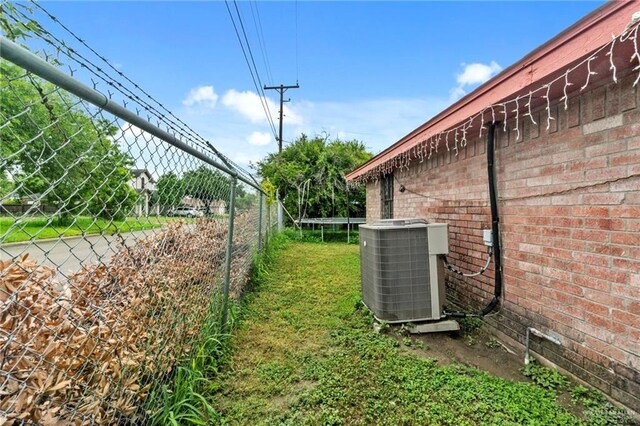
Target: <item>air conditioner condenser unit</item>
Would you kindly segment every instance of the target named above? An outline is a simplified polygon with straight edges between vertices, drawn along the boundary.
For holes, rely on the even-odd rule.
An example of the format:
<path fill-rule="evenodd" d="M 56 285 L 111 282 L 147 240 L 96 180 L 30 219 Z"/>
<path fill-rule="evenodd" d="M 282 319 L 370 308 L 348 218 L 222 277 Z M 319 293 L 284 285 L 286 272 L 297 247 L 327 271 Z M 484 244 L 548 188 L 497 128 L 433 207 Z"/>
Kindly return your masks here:
<path fill-rule="evenodd" d="M 360 226 L 361 281 L 363 302 L 372 312 L 377 320 L 389 323 L 401 323 L 439 320 L 444 318 L 443 307 L 445 300 L 444 263 L 439 255 L 448 253 L 447 223 L 428 223 L 421 219 L 388 219 Z"/>

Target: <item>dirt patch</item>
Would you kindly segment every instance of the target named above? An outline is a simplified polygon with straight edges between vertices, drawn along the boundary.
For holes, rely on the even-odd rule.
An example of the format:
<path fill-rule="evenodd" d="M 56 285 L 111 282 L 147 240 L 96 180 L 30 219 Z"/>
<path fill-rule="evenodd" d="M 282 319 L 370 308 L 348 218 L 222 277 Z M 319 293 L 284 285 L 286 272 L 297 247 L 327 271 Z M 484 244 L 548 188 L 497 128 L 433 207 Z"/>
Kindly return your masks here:
<path fill-rule="evenodd" d="M 529 382 L 530 380 L 522 374 L 520 370 L 523 366 L 523 358 L 511 352 L 491 334 L 481 329 L 470 331 L 464 331 L 418 334 L 409 334 L 400 326 L 393 326 L 389 331 L 390 335 L 394 336 L 405 350 L 419 356 L 437 359 L 440 365 L 446 365 L 454 363 L 458 363 L 484 370 L 495 376 L 515 381 Z"/>

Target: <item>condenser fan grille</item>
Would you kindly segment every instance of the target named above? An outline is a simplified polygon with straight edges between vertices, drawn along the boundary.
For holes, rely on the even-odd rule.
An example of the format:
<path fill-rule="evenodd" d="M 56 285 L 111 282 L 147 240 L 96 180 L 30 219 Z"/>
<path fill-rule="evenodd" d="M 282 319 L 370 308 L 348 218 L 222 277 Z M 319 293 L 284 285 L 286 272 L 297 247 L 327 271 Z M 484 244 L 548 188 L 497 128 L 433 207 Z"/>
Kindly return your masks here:
<path fill-rule="evenodd" d="M 439 313 L 434 316 L 432 298 L 438 297 L 437 283 L 433 283 L 436 291 L 432 288 L 429 255 L 428 225 L 422 221 L 408 220 L 383 221 L 370 225 L 360 225 L 361 272 L 362 276 L 362 293 L 363 301 L 379 320 L 390 322 L 403 322 L 435 319 L 439 318 Z"/>

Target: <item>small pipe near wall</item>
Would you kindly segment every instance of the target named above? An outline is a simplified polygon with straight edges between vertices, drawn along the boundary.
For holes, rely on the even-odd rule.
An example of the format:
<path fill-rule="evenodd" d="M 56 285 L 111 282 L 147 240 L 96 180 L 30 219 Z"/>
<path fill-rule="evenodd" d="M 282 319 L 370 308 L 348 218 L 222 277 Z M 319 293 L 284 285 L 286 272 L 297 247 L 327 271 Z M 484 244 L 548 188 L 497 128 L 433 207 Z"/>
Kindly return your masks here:
<path fill-rule="evenodd" d="M 491 214 L 492 223 L 493 249 L 493 256 L 495 268 L 494 289 L 494 296 L 487 306 L 481 310 L 476 312 L 455 312 L 443 311 L 447 316 L 454 317 L 482 317 L 493 311 L 498 304 L 502 295 L 502 277 L 501 254 L 499 216 L 497 198 L 497 191 L 495 173 L 495 131 L 497 123 L 489 124 L 487 140 L 487 167 Z"/>
<path fill-rule="evenodd" d="M 549 341 L 557 345 L 561 345 L 561 341 L 557 338 L 544 333 L 532 327 L 528 327 L 526 330 L 525 349 L 525 355 L 524 362 L 527 366 L 530 362 L 530 348 L 529 350 L 530 342 L 530 334 L 531 334 Z"/>

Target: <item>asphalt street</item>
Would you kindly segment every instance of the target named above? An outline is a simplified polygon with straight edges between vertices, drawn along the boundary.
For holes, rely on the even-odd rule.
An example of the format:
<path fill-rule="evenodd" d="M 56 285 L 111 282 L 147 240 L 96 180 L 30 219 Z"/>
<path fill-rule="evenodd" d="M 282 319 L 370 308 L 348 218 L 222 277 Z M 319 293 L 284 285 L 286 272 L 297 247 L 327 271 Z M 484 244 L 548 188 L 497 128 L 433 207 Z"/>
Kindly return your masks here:
<path fill-rule="evenodd" d="M 13 258 L 28 253 L 30 258 L 35 259 L 38 263 L 56 268 L 65 275 L 80 270 L 83 265 L 108 261 L 118 249 L 122 241 L 130 246 L 135 244 L 139 240 L 158 232 L 161 228 L 125 233 L 118 235 L 91 235 L 84 237 L 75 237 L 50 241 L 38 241 L 13 244 L 0 245 L 0 259 Z"/>

